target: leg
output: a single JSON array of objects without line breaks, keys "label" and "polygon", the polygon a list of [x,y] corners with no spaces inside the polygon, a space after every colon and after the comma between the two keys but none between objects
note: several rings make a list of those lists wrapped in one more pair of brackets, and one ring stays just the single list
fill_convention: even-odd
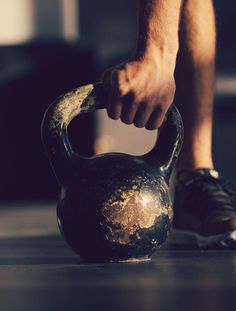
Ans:
[{"label": "leg", "polygon": [[215,43],[215,22],[213,5],[211,0],[185,0],[183,5],[182,18],[180,28],[180,49],[178,57],[176,72],[176,82],[177,86],[176,103],[182,115],[185,129],[185,137],[181,155],[178,162],[177,170],[187,169],[191,170],[201,167],[213,168],[212,151],[212,116],[214,84]]},{"label": "leg", "polygon": [[[219,176],[217,171],[213,170],[212,147],[212,120],[214,85],[215,41],[215,21],[212,0],[184,0],[180,33],[180,49],[176,71],[176,81],[177,87],[176,102],[182,114],[185,128],[185,136],[183,148],[177,166],[177,184],[174,205],[174,225],[175,229],[174,244],[207,247],[236,248],[236,209],[235,194]],[[183,169],[187,174],[182,174]]]}]

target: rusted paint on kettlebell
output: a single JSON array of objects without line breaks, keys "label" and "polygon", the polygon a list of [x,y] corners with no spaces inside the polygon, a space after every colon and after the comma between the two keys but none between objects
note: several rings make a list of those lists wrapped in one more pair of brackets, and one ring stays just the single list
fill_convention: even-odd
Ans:
[{"label": "rusted paint on kettlebell", "polygon": [[58,98],[47,110],[42,125],[42,138],[49,158],[56,175],[62,187],[57,207],[58,223],[63,236],[72,249],[79,254],[84,261],[92,262],[101,261],[114,261],[149,258],[156,249],[165,241],[172,219],[172,207],[168,185],[170,175],[180,151],[183,139],[183,127],[181,118],[175,106],[171,107],[158,139],[158,142],[151,151],[142,156],[135,156],[122,153],[107,153],[88,158],[80,156],[74,152],[68,139],[67,128],[72,119],[79,114],[86,113],[105,107],[105,86],[100,83],[80,87]]}]

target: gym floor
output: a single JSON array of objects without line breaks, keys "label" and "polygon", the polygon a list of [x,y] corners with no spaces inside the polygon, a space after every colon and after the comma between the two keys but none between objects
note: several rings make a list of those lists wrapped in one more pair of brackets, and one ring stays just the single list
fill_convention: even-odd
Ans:
[{"label": "gym floor", "polygon": [[0,207],[0,310],[4,311],[51,310],[137,310],[147,311],[158,310],[225,310],[234,310],[236,306],[236,252],[230,251],[218,251],[180,250],[172,249],[167,243],[155,253],[151,261],[135,263],[121,263],[87,264],[81,263],[80,258],[69,249],[61,237],[57,227],[55,202],[45,203],[35,203],[2,203]]},{"label": "gym floor", "polygon": [[[167,241],[149,262],[92,264],[81,263],[79,256],[72,252],[61,237],[56,221],[56,202],[0,202],[0,311],[39,311],[56,310],[139,311],[166,310],[221,311],[236,310],[236,251],[173,249]],[[94,1],[80,0],[80,37],[79,46],[70,44],[49,42],[7,47],[1,46],[0,57],[1,74],[0,79],[1,108],[0,119],[1,148],[0,161],[1,165],[0,195],[1,199],[15,199],[49,198],[56,189],[57,185],[43,152],[39,131],[44,110],[54,98],[65,91],[89,81],[99,81],[102,70],[129,57],[132,50],[136,31],[136,1],[121,0],[117,1],[104,0]],[[235,26],[235,0],[230,0],[225,4],[219,0],[215,0],[217,12],[218,40],[218,49],[214,138],[214,151],[216,167],[225,178],[236,183],[235,165],[236,153],[235,137],[236,125],[235,121],[236,111],[236,63],[235,52],[236,46],[231,34]],[[154,144],[156,133],[141,133],[144,143],[140,144],[140,135],[130,127],[130,133],[120,124],[115,126],[105,118],[104,112],[100,117],[96,147],[98,152],[115,150],[139,154],[148,150]],[[46,15],[53,22],[48,11]],[[38,4],[49,1],[36,1]]]}]

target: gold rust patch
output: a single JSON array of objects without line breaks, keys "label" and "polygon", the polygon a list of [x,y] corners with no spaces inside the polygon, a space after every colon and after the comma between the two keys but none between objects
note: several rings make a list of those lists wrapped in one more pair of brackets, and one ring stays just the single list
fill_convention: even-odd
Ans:
[{"label": "gold rust patch", "polygon": [[131,190],[127,191],[118,190],[121,199],[117,200],[117,195],[110,198],[104,205],[102,209],[102,213],[110,224],[109,229],[110,229],[107,235],[108,240],[118,243],[125,244],[131,242],[130,236],[131,238],[135,233],[138,240],[140,238],[138,233],[139,229],[143,229],[148,228],[154,225],[156,218],[162,215],[167,215],[172,219],[172,208],[163,204],[161,195],[155,194],[145,189],[140,191],[136,191],[136,185]]},{"label": "gold rust patch", "polygon": [[[95,100],[95,98],[91,96],[92,97],[87,98],[94,88],[94,84],[90,84],[78,88],[66,94],[61,98],[56,107],[54,111],[54,115],[52,120],[51,122],[51,126],[52,128],[56,128],[62,124],[63,122],[66,127],[70,123],[72,119],[83,111],[86,111],[90,109],[94,104]],[[81,106],[83,103],[86,98],[88,100],[85,107],[81,108]]]}]

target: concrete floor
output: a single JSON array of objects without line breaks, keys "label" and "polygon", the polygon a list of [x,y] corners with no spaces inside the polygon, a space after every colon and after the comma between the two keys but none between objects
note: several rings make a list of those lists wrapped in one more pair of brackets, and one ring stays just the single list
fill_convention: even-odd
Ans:
[{"label": "concrete floor", "polygon": [[150,262],[134,263],[82,264],[78,257],[66,245],[58,232],[55,214],[55,203],[46,204],[42,203],[23,203],[0,206],[0,311],[25,310],[113,310],[140,310],[144,311],[161,310],[225,310],[234,310],[236,306],[236,252],[230,251],[222,251],[174,250],[167,244],[155,254]]}]

